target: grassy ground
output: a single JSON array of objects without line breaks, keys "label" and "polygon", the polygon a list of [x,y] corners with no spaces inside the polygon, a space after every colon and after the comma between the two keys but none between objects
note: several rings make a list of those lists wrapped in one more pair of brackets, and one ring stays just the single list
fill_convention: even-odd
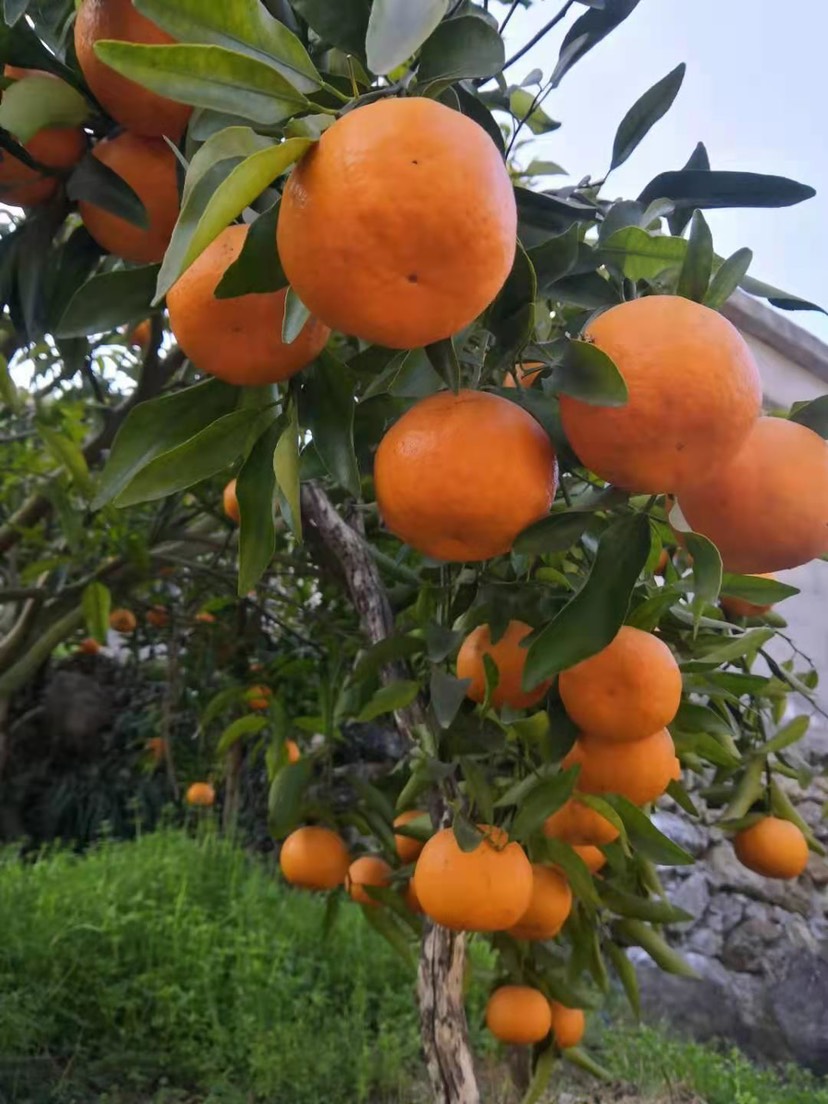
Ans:
[{"label": "grassy ground", "polygon": [[[325,900],[285,890],[270,870],[208,834],[196,841],[176,832],[162,832],[128,844],[104,843],[83,859],[62,851],[25,866],[10,852],[0,864],[0,1104],[342,1104],[422,1104],[426,1103],[410,970],[365,923],[358,909],[347,904],[327,928]],[[592,1026],[589,1047],[618,1082],[607,1088],[574,1076],[564,1064],[555,1074],[553,1100],[571,1104],[828,1104],[828,1089],[796,1070],[778,1074],[757,1069],[740,1056],[676,1042],[656,1030]],[[473,982],[469,996],[475,1050],[481,1057],[485,1104],[505,1104],[509,1099],[505,1065],[480,1028],[485,990]],[[473,957],[478,974],[486,972],[487,958],[478,944]]]}]

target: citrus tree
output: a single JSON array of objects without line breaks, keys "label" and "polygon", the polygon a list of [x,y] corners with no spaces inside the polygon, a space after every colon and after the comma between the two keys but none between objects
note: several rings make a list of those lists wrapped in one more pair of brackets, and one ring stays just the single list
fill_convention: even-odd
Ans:
[{"label": "citrus tree", "polygon": [[[537,1099],[559,1052],[582,1064],[583,1011],[600,1005],[614,971],[636,1008],[637,982],[625,949],[640,945],[665,971],[688,972],[660,929],[684,918],[663,896],[656,866],[693,860],[649,818],[664,793],[695,818],[694,793],[734,838],[739,859],[765,876],[797,877],[817,847],[779,780],[803,778],[792,748],[808,721],[788,714],[789,693],[809,696],[815,682],[770,607],[794,591],[769,575],[828,552],[828,403],[823,399],[763,418],[759,374],[744,340],[718,311],[738,286],[783,308],[817,308],[748,275],[750,250],[718,257],[703,212],[715,207],[792,205],[814,193],[784,177],[713,170],[701,143],[683,168],[659,173],[634,201],[606,199],[606,182],[671,106],[685,75],[680,65],[622,112],[604,176],[557,189],[547,185],[557,166],[531,159],[529,137],[558,127],[542,106],[570,69],[634,12],[637,0],[570,0],[509,58],[503,37],[516,3],[420,0],[240,0],[224,5],[165,0],[5,0],[0,191],[16,209],[0,241],[5,352],[13,367],[2,376],[12,467],[3,476],[6,623],[0,653],[0,698],[5,708],[57,646],[82,632],[102,637],[113,601],[153,613],[160,566],[172,568],[176,590],[233,559],[239,602],[293,602],[287,628],[309,645],[302,676],[319,694],[290,701],[278,663],[254,673],[217,651],[228,677],[201,720],[221,727],[220,758],[253,744],[267,760],[269,821],[289,883],[359,902],[368,920],[407,957],[418,943],[422,1041],[435,1101],[472,1104],[479,1099],[463,1004],[467,933],[490,941],[498,962],[486,1023],[500,1041],[536,1047],[529,1099]],[[393,721],[379,761],[349,753],[349,722]],[[516,80],[527,48],[546,35],[559,37],[554,69]],[[123,329],[149,317],[140,358],[125,348]],[[215,790],[200,779],[190,802],[210,805]],[[26,393],[14,384],[25,365],[34,381]],[[260,662],[254,640],[239,658]]]}]

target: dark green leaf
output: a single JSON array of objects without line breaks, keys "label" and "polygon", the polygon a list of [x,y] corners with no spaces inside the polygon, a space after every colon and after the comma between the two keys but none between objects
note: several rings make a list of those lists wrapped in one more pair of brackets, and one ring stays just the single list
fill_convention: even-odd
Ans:
[{"label": "dark green leaf", "polygon": [[295,763],[287,765],[276,773],[271,784],[268,797],[268,826],[271,833],[277,839],[284,837],[297,827],[301,819],[304,796],[312,775],[313,765],[309,758],[303,758]]},{"label": "dark green leaf", "polygon": [[699,819],[700,813],[682,784],[675,779],[670,782],[666,793],[689,815]]},{"label": "dark green leaf", "polygon": [[283,518],[298,541],[302,541],[302,522],[300,492],[300,432],[296,402],[290,402],[286,420],[282,418],[283,430],[274,451],[272,460],[278,498]]},{"label": "dark green leaf", "polygon": [[297,339],[310,317],[310,312],[294,290],[289,287],[286,298],[281,337],[284,344],[289,344]]},{"label": "dark green leaf", "polygon": [[403,960],[408,968],[413,971],[416,967],[416,957],[412,940],[402,920],[390,908],[376,907],[363,907],[363,915],[370,926],[382,936]]},{"label": "dark green leaf", "polygon": [[469,757],[462,757],[460,762],[462,774],[466,784],[466,794],[471,809],[476,811],[485,823],[489,824],[494,820],[493,795],[484,769],[478,761]]},{"label": "dark green leaf", "polygon": [[365,58],[365,44],[370,8],[370,0],[341,0],[333,7],[328,0],[291,0],[292,7],[324,41],[361,59]]},{"label": "dark green leaf", "polygon": [[566,276],[556,282],[549,290],[549,296],[556,302],[581,308],[585,310],[592,310],[617,305],[620,300],[619,294],[610,282],[596,272]]},{"label": "dark green leaf", "polygon": [[578,541],[592,520],[592,515],[584,511],[567,511],[544,518],[525,529],[516,539],[513,546],[513,551],[527,555],[540,555],[548,553],[565,551]]},{"label": "dark green leaf", "polygon": [[679,954],[669,946],[664,938],[642,921],[634,918],[626,918],[615,923],[615,929],[619,937],[630,944],[642,947],[658,966],[666,972],[690,978],[697,979],[697,975]]},{"label": "dark green leaf", "polygon": [[553,234],[562,234],[573,222],[594,221],[597,211],[595,207],[582,201],[562,196],[536,192],[526,188],[516,186],[514,190],[521,225]]},{"label": "dark green leaf", "polygon": [[757,752],[764,755],[768,755],[782,751],[803,739],[807,733],[810,725],[810,716],[801,715],[794,718],[780,729],[772,738],[758,748]]},{"label": "dark green leaf", "polygon": [[650,526],[646,516],[638,514],[617,519],[602,535],[590,574],[581,589],[529,646],[522,683],[527,689],[598,652],[613,640],[625,619],[633,589],[646,563],[650,547]]},{"label": "dark green leaf", "polygon": [[487,317],[486,326],[495,337],[500,354],[498,364],[508,360],[530,337],[534,320],[534,306],[537,295],[537,283],[533,267],[523,247],[518,243],[513,267],[502,290],[490,308]]},{"label": "dark green leaf", "polygon": [[524,795],[517,810],[511,833],[513,837],[522,842],[540,828],[546,819],[562,807],[571,795],[575,787],[579,768],[571,768],[541,780]]},{"label": "dark green leaf", "polygon": [[269,565],[275,550],[275,525],[274,512],[276,495],[273,455],[282,431],[280,423],[274,421],[260,436],[253,447],[238,476],[236,490],[240,513],[238,595],[245,596],[256,586]]},{"label": "dark green leaf", "polygon": [[637,5],[638,0],[608,0],[602,9],[593,7],[578,19],[570,28],[562,42],[557,64],[551,78],[552,84],[556,86],[573,65],[616,27],[628,17]]},{"label": "dark green leaf", "polygon": [[537,856],[545,863],[552,863],[562,870],[574,893],[582,900],[596,907],[599,902],[593,879],[588,867],[571,846],[558,839],[549,838],[536,845]]},{"label": "dark green leaf", "polygon": [[828,313],[820,306],[781,290],[747,275],[740,283],[741,288],[752,295],[767,299],[772,305],[785,310],[814,310],[823,313]]},{"label": "dark green leaf", "polygon": [[439,25],[449,7],[449,0],[420,0],[416,4],[406,0],[374,0],[368,22],[365,44],[368,66],[376,74],[385,75],[405,62],[426,40]]},{"label": "dark green leaf", "polygon": [[215,753],[217,757],[222,757],[236,744],[246,736],[257,734],[268,726],[268,718],[263,716],[250,714],[234,721],[225,728],[217,744]]},{"label": "dark green leaf", "polygon": [[466,696],[471,680],[454,678],[436,667],[432,671],[430,682],[430,697],[433,710],[441,729],[449,728]]},{"label": "dark green leaf", "polygon": [[653,280],[667,269],[682,266],[688,247],[685,239],[659,234],[651,234],[637,227],[630,226],[615,232],[601,244],[601,253],[616,263],[627,278],[633,280]]},{"label": "dark green leaf", "polygon": [[119,495],[140,471],[161,455],[179,446],[209,426],[216,420],[234,410],[238,402],[239,390],[218,380],[209,380],[194,387],[139,404],[129,414],[116,435],[110,455],[102,476],[100,488],[93,503],[93,508],[98,508]]},{"label": "dark green leaf", "polygon": [[614,796],[608,799],[620,816],[626,830],[628,839],[642,856],[660,865],[693,865],[693,857],[657,829],[645,813],[625,798],[618,796]]},{"label": "dark green leaf", "polygon": [[423,641],[414,637],[405,635],[394,635],[385,638],[365,651],[360,657],[353,671],[353,679],[358,682],[370,677],[374,677],[382,668],[394,661],[408,658],[424,649]]},{"label": "dark green leaf", "polygon": [[431,364],[440,377],[455,394],[459,391],[461,379],[460,367],[452,338],[447,338],[426,347],[425,351]]},{"label": "dark green leaf", "polygon": [[608,354],[587,340],[571,339],[566,344],[562,362],[553,372],[553,385],[556,390],[593,405],[616,407],[624,406],[628,400],[627,386],[619,370]]},{"label": "dark green leaf", "polygon": [[312,366],[304,372],[304,394],[307,398],[308,414],[306,422],[312,434],[316,449],[329,474],[356,498],[361,496],[360,476],[355,453],[353,432],[355,405],[353,393],[343,364],[330,353],[323,352]]},{"label": "dark green leaf", "polygon": [[783,177],[753,173],[724,171],[683,170],[675,172],[666,172],[657,176],[647,185],[638,198],[645,205],[656,199],[669,199],[678,207],[694,207],[704,209],[740,207],[781,207],[796,204],[816,195],[813,188]]},{"label": "dark green leaf", "polygon": [[[774,604],[800,592],[798,588],[771,578],[764,578],[754,575],[741,575],[730,573],[725,573],[722,578],[721,589],[722,594],[742,599],[758,605]],[[828,412],[828,401],[825,408]]]},{"label": "dark green leaf", "polygon": [[461,112],[480,125],[489,135],[501,153],[505,155],[505,144],[503,134],[491,113],[478,97],[464,88],[461,83],[455,86],[455,92],[458,98]]},{"label": "dark green leaf", "polygon": [[747,248],[741,248],[724,261],[714,275],[703,301],[706,306],[718,311],[743,282],[747,271],[753,259],[753,252]]},{"label": "dark green leaf", "polygon": [[22,17],[25,13],[29,4],[29,0],[4,0],[3,10],[4,20],[8,27],[13,27]]},{"label": "dark green leaf", "polygon": [[149,219],[143,203],[131,186],[119,175],[95,157],[90,154],[81,160],[72,172],[66,183],[66,195],[72,201],[86,201],[142,229],[149,228]]},{"label": "dark green leaf", "polygon": [[605,948],[614,969],[621,983],[631,1009],[636,1019],[640,1019],[641,1011],[640,995],[636,970],[624,950],[611,941],[605,942]]},{"label": "dark green leaf", "polygon": [[106,643],[109,627],[109,619],[111,607],[111,594],[108,587],[99,582],[94,582],[87,585],[83,591],[81,603],[85,622],[89,635],[102,644]]},{"label": "dark green leaf", "polygon": [[636,918],[650,922],[662,924],[685,923],[694,919],[693,915],[672,905],[669,901],[658,898],[643,898],[616,888],[604,882],[599,887],[598,891],[603,903],[617,915]]},{"label": "dark green leaf", "polygon": [[56,461],[64,468],[85,498],[92,498],[92,483],[87,462],[81,449],[77,443],[69,437],[42,423],[38,423],[37,430],[47,449]]},{"label": "dark green leaf", "polygon": [[791,413],[790,420],[805,426],[824,438],[828,439],[828,395],[823,395],[799,406]]},{"label": "dark green leaf", "polygon": [[680,272],[676,294],[697,302],[705,302],[708,290],[714,257],[712,235],[701,211],[695,210],[692,217],[687,252]]},{"label": "dark green leaf", "polygon": [[685,62],[680,64],[660,80],[639,98],[622,120],[615,137],[610,170],[614,169],[626,161],[647,134],[654,124],[664,116],[671,106],[681,86],[686,70]]},{"label": "dark green leaf", "polygon": [[424,633],[428,658],[433,662],[441,662],[458,647],[463,638],[463,633],[453,631],[435,622],[431,622],[425,626]]},{"label": "dark green leaf", "polygon": [[276,228],[278,217],[279,205],[278,201],[251,223],[240,255],[226,270],[215,291],[216,299],[229,298],[250,294],[261,294],[275,292],[287,286],[288,281],[282,269],[276,246]]},{"label": "dark green leaf", "polygon": [[101,273],[80,286],[71,299],[57,327],[56,336],[66,338],[106,332],[122,325],[142,320],[149,314],[160,266],[152,265]]},{"label": "dark green leaf", "polygon": [[564,233],[554,236],[528,252],[528,257],[536,273],[539,295],[546,295],[554,293],[554,284],[572,270],[578,259],[581,226],[577,223],[572,223]]},{"label": "dark green leaf", "polygon": [[363,723],[374,720],[378,716],[404,708],[413,702],[419,691],[419,683],[408,680],[396,680],[380,688],[363,708],[355,719]]},{"label": "dark green leaf", "polygon": [[526,126],[533,134],[538,135],[550,133],[560,128],[561,123],[551,118],[537,103],[537,97],[524,89],[520,88],[512,91],[509,97],[509,108],[511,113],[518,122]]},{"label": "dark green leaf", "polygon": [[718,599],[722,578],[722,560],[717,548],[709,539],[700,534],[689,532],[684,534],[685,545],[693,560],[692,566],[694,593],[693,607],[696,624],[701,616],[705,605],[714,603]]},{"label": "dark green leaf", "polygon": [[456,841],[462,852],[469,853],[477,849],[483,841],[483,834],[469,819],[461,810],[457,810],[453,820],[452,827]]},{"label": "dark green leaf", "polygon": [[423,45],[417,75],[419,84],[438,79],[453,79],[495,76],[502,68],[505,60],[504,44],[498,32],[483,20],[475,16],[462,16],[440,24]]}]

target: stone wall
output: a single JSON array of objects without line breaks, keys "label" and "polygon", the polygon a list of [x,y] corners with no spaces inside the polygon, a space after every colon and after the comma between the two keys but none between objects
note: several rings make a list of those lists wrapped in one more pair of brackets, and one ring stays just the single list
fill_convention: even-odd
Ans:
[{"label": "stone wall", "polygon": [[[672,928],[668,936],[698,974],[697,982],[658,972],[644,955],[635,951],[646,1017],[667,1020],[674,1028],[695,1038],[732,1040],[757,1058],[774,1061],[794,1061],[828,1075],[828,860],[812,854],[805,874],[795,882],[766,879],[747,870],[736,860],[730,840],[721,832],[701,826],[669,804],[654,817],[659,828],[696,857],[697,865],[660,871],[671,901],[696,917],[692,923]],[[809,739],[805,754],[816,774],[805,795],[793,781],[785,788],[822,843],[828,845],[828,821],[823,817],[828,801],[828,726],[823,723]]]}]

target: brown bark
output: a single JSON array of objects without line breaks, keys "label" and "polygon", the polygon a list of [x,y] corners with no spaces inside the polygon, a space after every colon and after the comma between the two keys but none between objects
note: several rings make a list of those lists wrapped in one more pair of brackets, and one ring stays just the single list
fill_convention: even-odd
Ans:
[{"label": "brown bark", "polygon": [[[420,954],[417,989],[420,1011],[422,1044],[435,1104],[479,1104],[480,1099],[470,1047],[463,998],[465,958],[465,936],[426,921]],[[319,483],[307,483],[302,486],[302,513],[309,540],[324,549],[325,558],[335,560],[338,573],[352,600],[368,643],[376,644],[394,632],[393,614],[375,561],[365,538],[358,514],[351,525],[340,515]],[[419,700],[394,715],[400,736],[413,742],[415,727],[424,720],[424,705]],[[403,664],[389,664],[381,674],[385,682],[406,676]]]}]

